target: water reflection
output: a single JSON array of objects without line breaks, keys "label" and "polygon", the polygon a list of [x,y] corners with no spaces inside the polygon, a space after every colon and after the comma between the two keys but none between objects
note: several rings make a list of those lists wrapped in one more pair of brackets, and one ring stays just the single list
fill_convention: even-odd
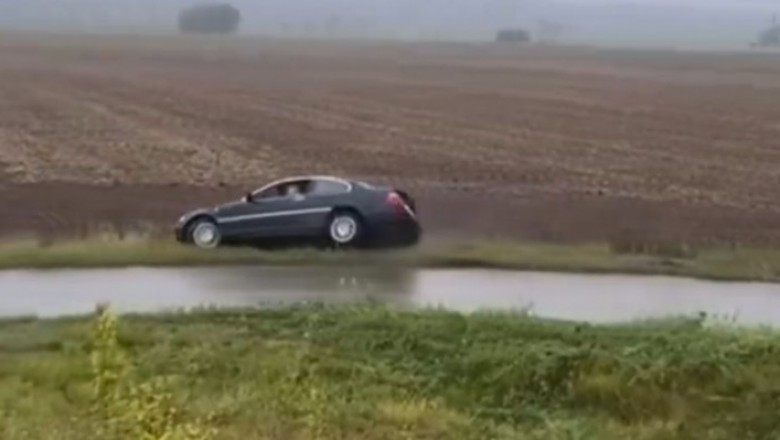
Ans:
[{"label": "water reflection", "polygon": [[0,271],[0,316],[38,315],[51,316],[89,313],[97,303],[109,302],[120,311],[145,312],[207,306],[224,306],[229,307],[283,305],[305,302],[342,303],[360,301],[380,302],[403,307],[441,307],[467,312],[484,309],[503,310],[530,310],[537,316],[604,323],[679,315],[695,315],[700,312],[734,318],[739,323],[780,325],[780,284],[758,283],[721,283],[664,277],[585,275],[475,270],[411,270],[377,267],[285,268],[234,267],[228,268],[79,270],[63,271]]},{"label": "water reflection", "polygon": [[284,305],[302,302],[339,302],[372,301],[401,305],[410,303],[412,293],[416,291],[416,272],[397,268],[282,268],[233,267],[225,268],[150,269],[144,268],[100,270],[37,271],[0,271],[0,316],[38,315],[42,317],[88,313],[99,303],[108,302],[119,311],[142,312],[185,309],[206,306],[230,307]]},{"label": "water reflection", "polygon": [[338,267],[330,268],[233,268],[199,272],[182,272],[179,276],[195,290],[221,293],[218,302],[222,303],[227,296],[235,299],[242,298],[257,304],[269,305],[278,304],[283,305],[305,301],[335,303],[339,302],[376,301],[401,305],[410,303],[411,295],[416,289],[417,271],[400,268],[383,268],[379,267],[361,268]]}]

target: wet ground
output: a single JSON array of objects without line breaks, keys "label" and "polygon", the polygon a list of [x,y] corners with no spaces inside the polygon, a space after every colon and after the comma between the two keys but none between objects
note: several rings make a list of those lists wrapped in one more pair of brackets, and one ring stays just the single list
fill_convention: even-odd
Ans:
[{"label": "wet ground", "polygon": [[649,241],[711,245],[780,245],[780,205],[778,127],[780,108],[780,64],[772,53],[736,54],[424,43],[313,42],[224,40],[207,44],[179,38],[118,36],[4,35],[0,42],[0,177],[1,235],[72,236],[99,227],[129,228],[154,225],[166,231],[184,211],[232,200],[276,178],[299,174],[335,174],[403,188],[416,198],[426,235],[446,235],[468,240],[488,238],[567,243]]},{"label": "wet ground", "polygon": [[744,324],[780,324],[780,284],[710,282],[680,278],[607,275],[586,275],[476,270],[426,270],[326,268],[280,268],[234,267],[227,268],[150,269],[143,268],[100,270],[8,271],[0,272],[0,316],[34,315],[48,317],[88,313],[99,303],[108,302],[121,312],[151,312],[207,306],[264,306],[287,305],[304,301],[339,303],[374,301],[402,307],[441,307],[466,312],[481,310],[528,310],[536,316],[603,323],[704,313]]}]

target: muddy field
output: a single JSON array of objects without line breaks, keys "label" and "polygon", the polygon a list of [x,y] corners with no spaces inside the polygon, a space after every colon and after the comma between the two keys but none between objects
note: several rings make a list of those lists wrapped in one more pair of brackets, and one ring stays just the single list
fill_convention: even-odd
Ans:
[{"label": "muddy field", "polygon": [[0,40],[0,226],[5,234],[73,232],[91,223],[173,222],[184,209],[234,197],[281,175],[304,173],[331,173],[402,185],[419,198],[426,228],[435,235],[481,236],[496,235],[563,241],[624,237],[780,243],[780,56],[768,54],[697,54],[426,44],[407,45],[140,38],[8,37]]}]

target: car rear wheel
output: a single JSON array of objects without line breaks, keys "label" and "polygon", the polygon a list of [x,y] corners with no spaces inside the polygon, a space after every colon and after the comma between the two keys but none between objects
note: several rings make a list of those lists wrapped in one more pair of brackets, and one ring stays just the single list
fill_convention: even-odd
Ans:
[{"label": "car rear wheel", "polygon": [[334,245],[344,247],[358,244],[363,234],[362,222],[358,215],[349,211],[338,211],[332,216],[328,225],[328,237],[330,242]]},{"label": "car rear wheel", "polygon": [[194,222],[190,229],[190,241],[196,246],[200,248],[209,249],[217,247],[221,241],[221,234],[216,224],[212,221],[208,219],[199,219]]}]

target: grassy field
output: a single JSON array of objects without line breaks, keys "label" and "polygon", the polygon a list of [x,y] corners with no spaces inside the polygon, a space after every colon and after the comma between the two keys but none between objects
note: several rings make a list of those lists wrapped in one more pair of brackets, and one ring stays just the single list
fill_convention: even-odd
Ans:
[{"label": "grassy field", "polygon": [[639,323],[612,327],[542,321],[518,315],[498,314],[463,315],[440,311],[405,312],[375,307],[331,308],[311,307],[275,310],[205,310],[188,314],[115,317],[104,309],[94,317],[47,321],[16,320],[0,321],[0,437],[7,440],[68,439],[448,439],[765,439],[780,436],[779,334],[768,331],[713,328],[694,320]]},{"label": "grassy field", "polygon": [[597,273],[663,274],[722,280],[748,280],[777,281],[780,277],[780,249],[736,248],[721,248],[699,249],[678,245],[599,244],[567,245],[481,241],[465,242],[444,241],[427,243],[415,248],[386,251],[329,252],[310,249],[294,249],[278,251],[261,251],[245,248],[225,248],[204,251],[169,240],[149,238],[118,238],[108,235],[89,239],[44,243],[34,240],[8,241],[0,244],[0,270],[7,269],[101,268],[112,267],[151,266],[236,265],[252,264],[271,265],[387,265],[427,268],[496,268],[500,269]]}]

